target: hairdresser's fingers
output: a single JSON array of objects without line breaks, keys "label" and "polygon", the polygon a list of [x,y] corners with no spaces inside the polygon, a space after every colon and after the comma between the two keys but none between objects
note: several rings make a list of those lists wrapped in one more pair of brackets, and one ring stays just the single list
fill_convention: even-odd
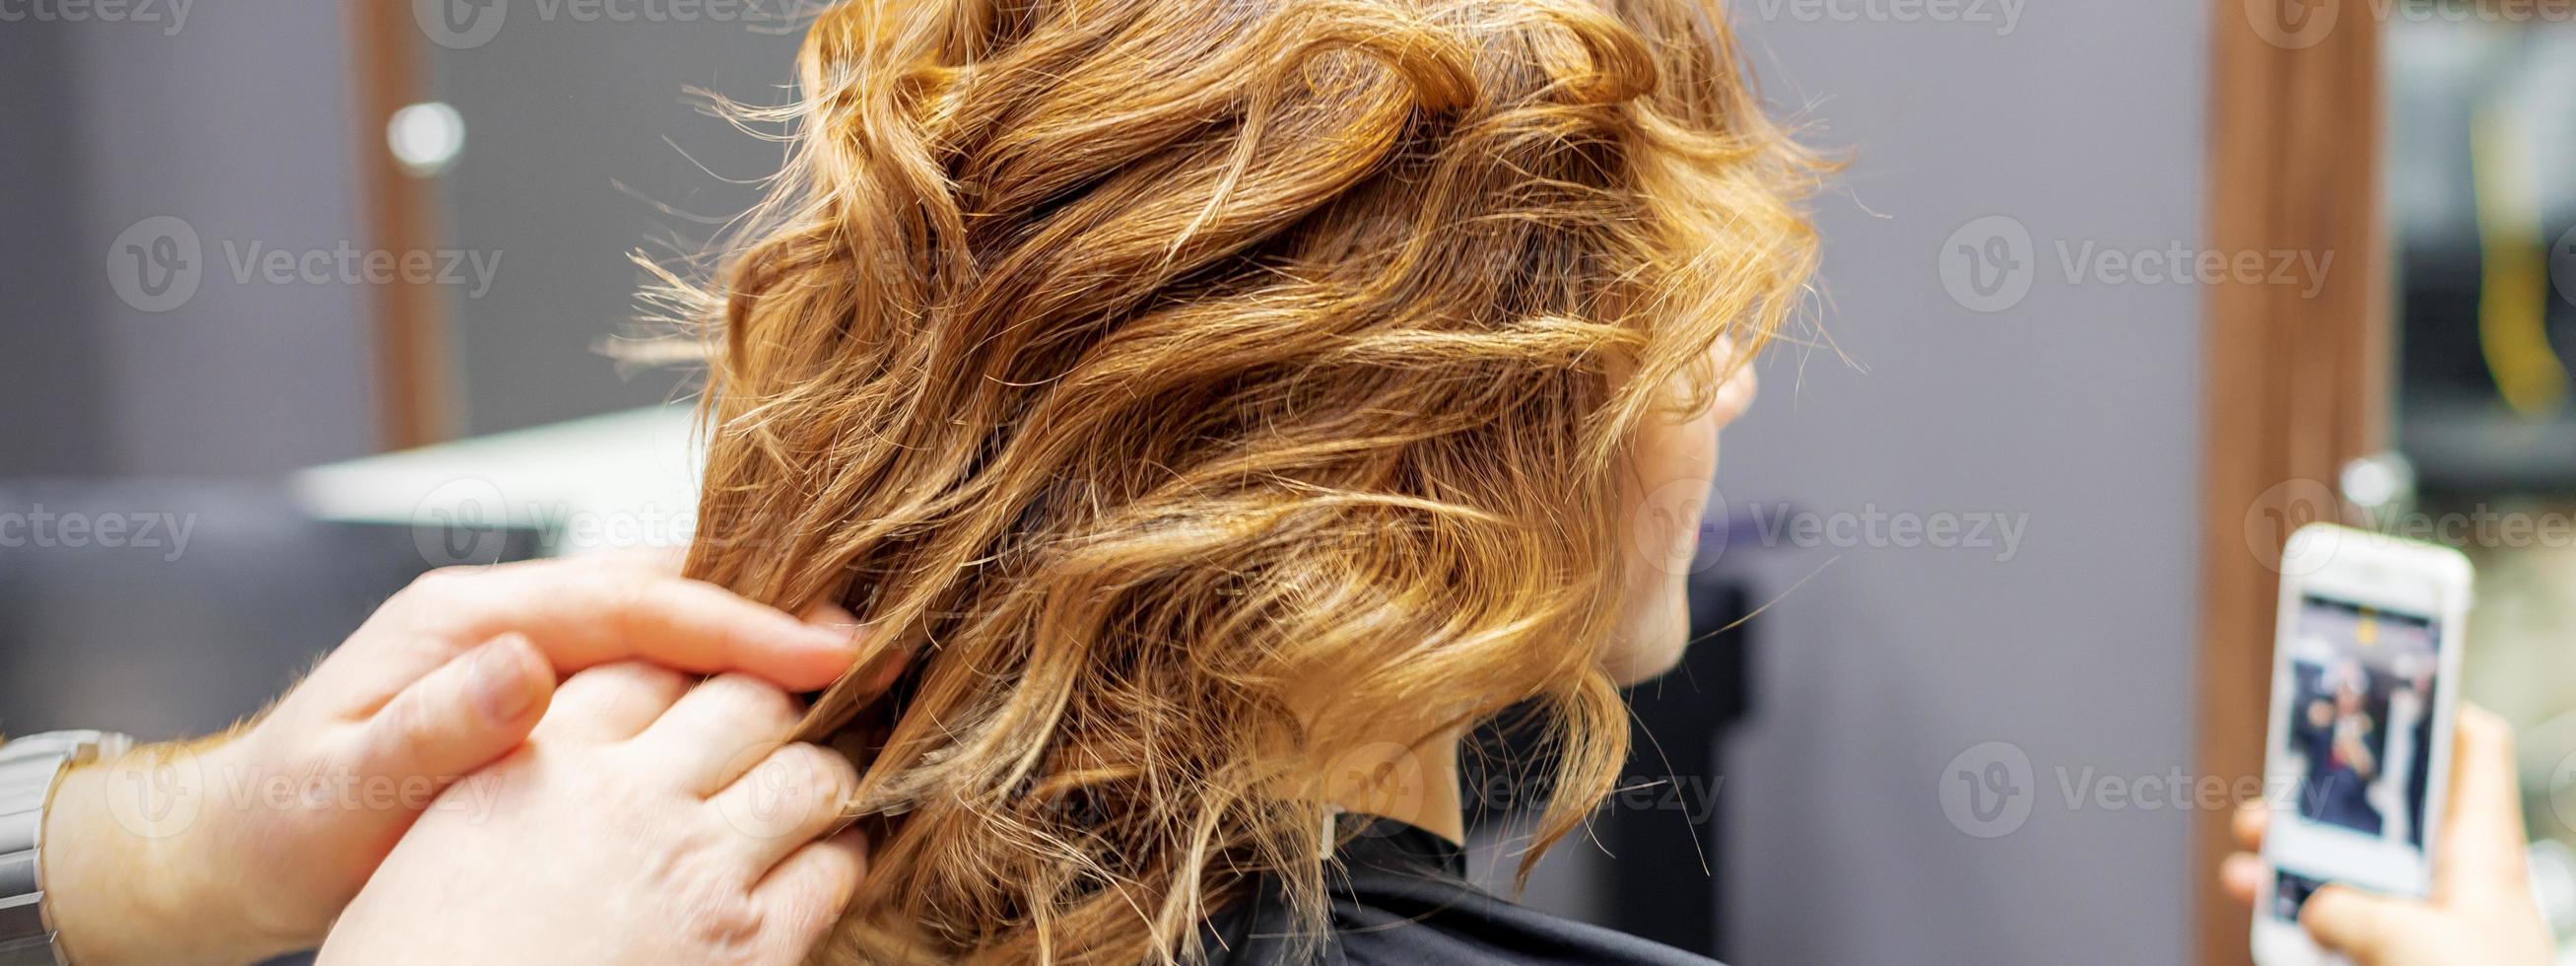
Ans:
[{"label": "hairdresser's fingers", "polygon": [[642,662],[631,661],[603,665],[574,674],[558,688],[551,708],[537,727],[537,735],[551,739],[595,743],[619,741],[638,735],[670,709],[690,687],[687,678],[671,670]]},{"label": "hairdresser's fingers", "polygon": [[2270,803],[2265,799],[2259,797],[2240,803],[2232,818],[2231,825],[2238,847],[2250,852],[2257,852],[2261,850],[2271,817]]},{"label": "hairdresser's fingers", "polygon": [[636,738],[635,745],[678,785],[701,797],[709,796],[747,772],[789,738],[804,711],[800,700],[756,678],[729,673],[698,684]]},{"label": "hairdresser's fingers", "polygon": [[520,744],[542,718],[555,687],[554,673],[526,637],[507,633],[449,661],[397,695],[364,725],[364,766],[369,774],[397,778],[429,777],[440,787],[501,757]]},{"label": "hairdresser's fingers", "polygon": [[845,911],[866,874],[868,842],[854,829],[801,847],[769,871],[753,889],[752,897],[772,927],[762,935],[771,961],[803,963]]},{"label": "hairdresser's fingers", "polygon": [[373,680],[334,685],[343,694],[373,689],[388,695],[472,644],[511,630],[528,635],[559,672],[635,658],[699,674],[741,670],[801,691],[824,687],[850,666],[857,653],[857,627],[817,626],[712,585],[645,568],[601,559],[573,559],[432,572],[398,594],[361,631],[389,628],[385,636],[399,643],[390,653],[370,656],[354,671]]},{"label": "hairdresser's fingers", "polygon": [[2329,884],[2315,891],[2302,906],[2299,922],[2320,945],[2366,966],[2384,963],[2409,935],[2427,931],[2429,910],[2420,903],[2366,893],[2348,886]]},{"label": "hairdresser's fingers", "polygon": [[472,621],[526,631],[566,671],[631,657],[697,673],[747,672],[797,690],[821,689],[852,663],[857,651],[855,627],[818,627],[710,584],[641,568],[567,564],[552,571],[531,571],[525,580],[486,580],[484,606],[473,611]]},{"label": "hairdresser's fingers", "polygon": [[598,560],[617,565],[629,566],[656,573],[677,576],[683,573],[688,552],[686,547],[641,546],[637,547],[620,547],[597,551],[594,556]]},{"label": "hairdresser's fingers", "polygon": [[2464,704],[2456,719],[2450,800],[2434,872],[2434,894],[2447,903],[2503,901],[2521,901],[2527,889],[2527,846],[2515,769],[2514,737],[2510,725],[2482,708]]},{"label": "hairdresser's fingers", "polygon": [[844,824],[847,804],[857,788],[858,774],[854,766],[838,753],[810,743],[792,743],[776,749],[749,772],[716,794],[710,804],[736,833],[748,870],[756,877],[807,844]]},{"label": "hairdresser's fingers", "polygon": [[2224,858],[2220,871],[2221,885],[2228,895],[2241,905],[2252,906],[2258,897],[2264,880],[2272,874],[2270,866],[2259,856],[2248,853],[2234,853]]}]

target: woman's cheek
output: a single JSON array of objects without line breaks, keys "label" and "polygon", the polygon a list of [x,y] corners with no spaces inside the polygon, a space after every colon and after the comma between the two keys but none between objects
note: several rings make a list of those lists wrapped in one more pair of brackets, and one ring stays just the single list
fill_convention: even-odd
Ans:
[{"label": "woman's cheek", "polygon": [[[1726,382],[1710,393],[1703,408],[1683,416],[1648,418],[1630,443],[1628,477],[1623,489],[1626,550],[1629,554],[1620,631],[1604,661],[1609,670],[1625,684],[1663,673],[1677,663],[1688,639],[1688,586],[1694,569],[1719,456],[1719,432],[1748,409],[1758,393],[1758,380],[1751,365],[1737,366],[1732,342],[1722,342],[1712,350],[1716,371],[1730,374]],[[1667,390],[1675,403],[1694,395],[1678,382]]]},{"label": "woman's cheek", "polygon": [[1696,555],[1715,460],[1714,423],[1702,418],[1660,423],[1638,438],[1632,459],[1633,478],[1628,488],[1625,580],[1621,628],[1604,660],[1609,672],[1626,684],[1662,673],[1677,662],[1687,637],[1687,588]]}]

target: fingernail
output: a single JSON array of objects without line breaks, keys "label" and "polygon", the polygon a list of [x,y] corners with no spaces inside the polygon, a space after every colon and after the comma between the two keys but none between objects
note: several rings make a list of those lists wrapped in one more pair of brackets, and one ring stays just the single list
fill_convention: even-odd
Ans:
[{"label": "fingernail", "polygon": [[863,625],[852,613],[837,605],[823,602],[809,608],[801,618],[804,622],[820,634],[829,636],[834,647],[843,650],[855,650]]},{"label": "fingernail", "polygon": [[524,665],[515,652],[515,638],[505,637],[483,644],[472,659],[470,686],[473,700],[487,719],[497,724],[513,723],[533,706],[534,694],[524,675]]}]

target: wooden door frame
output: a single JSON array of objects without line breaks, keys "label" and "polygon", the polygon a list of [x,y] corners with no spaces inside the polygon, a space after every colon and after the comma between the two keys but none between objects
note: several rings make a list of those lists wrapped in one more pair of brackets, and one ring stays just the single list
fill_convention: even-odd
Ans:
[{"label": "wooden door frame", "polygon": [[[2312,297],[2300,286],[2234,280],[2211,286],[2205,311],[2197,738],[2200,774],[2224,778],[2232,790],[2261,775],[2281,543],[2299,521],[2344,514],[2336,484],[2342,465],[2388,445],[2391,368],[2390,262],[2383,211],[2381,29],[2371,4],[2333,0],[2279,0],[2285,8],[2305,4],[2310,18],[2333,12],[2333,22],[2298,33],[2254,21],[2263,3],[2216,0],[2213,5],[2207,229],[2213,251],[2331,253],[2334,260]],[[2194,814],[2192,878],[2200,964],[2249,964],[2248,915],[2218,888],[2219,861],[2233,848],[2230,810],[2203,808]]]},{"label": "wooden door frame", "polygon": [[[397,110],[426,99],[428,86],[422,36],[412,14],[412,4],[388,0],[364,0],[346,5],[350,40],[356,165],[364,201],[362,213],[370,250],[404,253],[440,248],[435,183],[406,171],[387,144],[387,125]],[[442,291],[431,280],[399,278],[369,289],[380,449],[393,450],[412,448],[453,438],[460,415],[454,388],[452,332]]]}]

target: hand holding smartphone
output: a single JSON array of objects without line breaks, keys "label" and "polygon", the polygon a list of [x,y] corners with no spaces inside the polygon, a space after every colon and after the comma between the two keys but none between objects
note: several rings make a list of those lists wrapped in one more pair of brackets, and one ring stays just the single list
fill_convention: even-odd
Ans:
[{"label": "hand holding smartphone", "polygon": [[2297,925],[2302,906],[2320,886],[2333,881],[2384,894],[2424,898],[2431,892],[2434,844],[2426,832],[2440,823],[2447,800],[2461,638],[2470,597],[2471,569],[2465,557],[2449,549],[2326,524],[2311,524],[2295,532],[2283,554],[2265,783],[2272,814],[2262,852],[2274,872],[2259,893],[2252,939],[2255,959],[2264,966],[2290,966],[2334,962]]},{"label": "hand holding smartphone", "polygon": [[2555,955],[2530,893],[2509,728],[2484,712],[2459,710],[2457,680],[2471,577],[2468,562],[2453,550],[2338,527],[2314,524],[2295,533],[2285,554],[2274,667],[2264,801],[2240,816],[2239,837],[2263,857],[2236,856],[2226,871],[2233,887],[2254,899],[2253,952],[2261,966],[2301,966],[2314,963],[2549,963]]}]

